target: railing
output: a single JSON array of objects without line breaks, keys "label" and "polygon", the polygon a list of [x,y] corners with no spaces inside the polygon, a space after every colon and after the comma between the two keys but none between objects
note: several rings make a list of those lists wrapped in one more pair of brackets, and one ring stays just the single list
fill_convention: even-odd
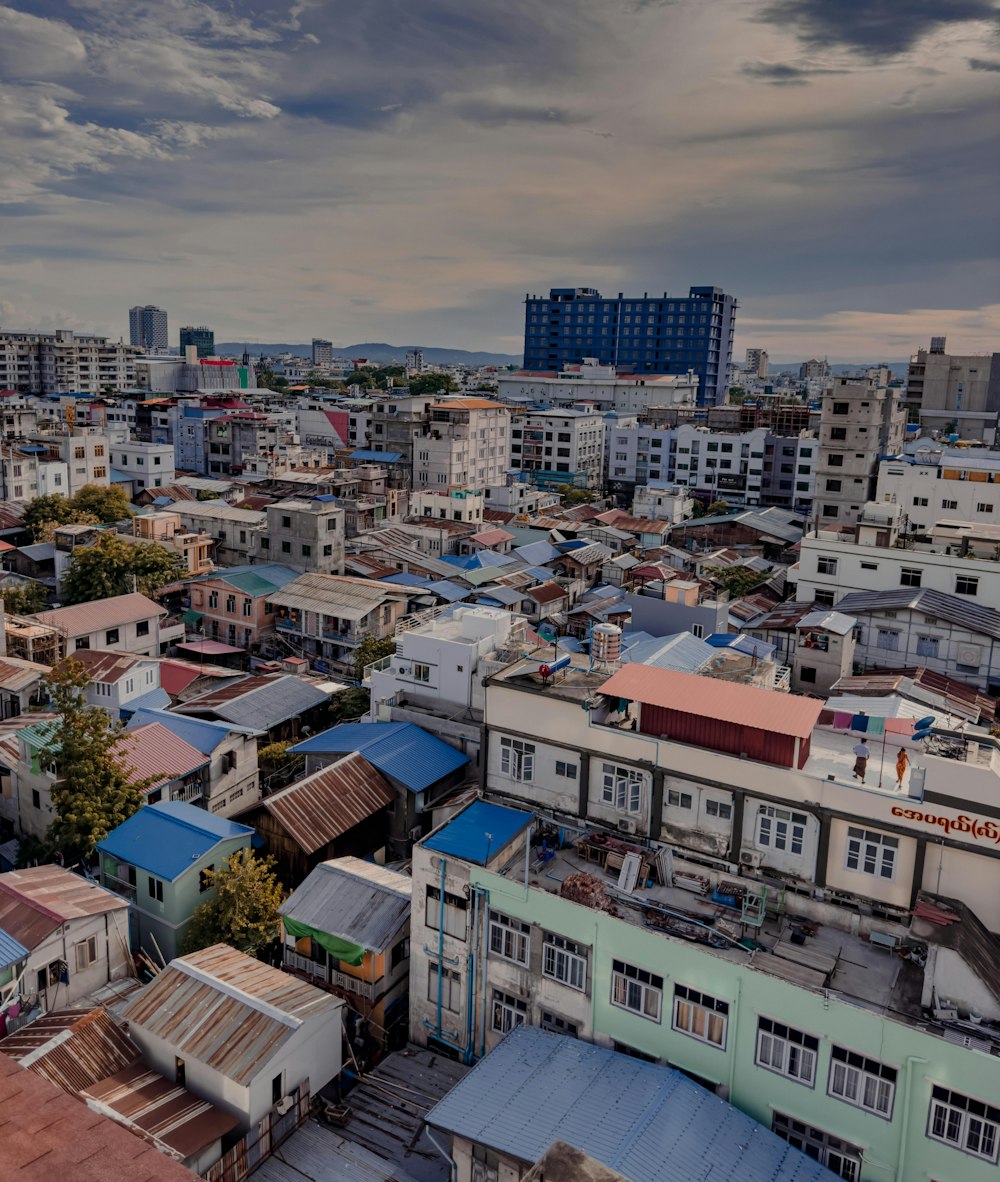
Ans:
[{"label": "railing", "polygon": [[108,889],[133,903],[137,902],[137,889],[135,885],[106,873],[103,877],[103,885]]},{"label": "railing", "polygon": [[278,629],[297,632],[302,632],[302,627],[300,623],[286,618],[277,618],[275,621],[275,627]]},{"label": "railing", "polygon": [[789,666],[785,665],[776,666],[774,688],[777,690],[790,691],[791,670]]},{"label": "railing", "polygon": [[331,967],[301,955],[286,947],[284,951],[284,962],[287,967],[306,974],[318,981],[372,1001],[374,997],[374,988],[371,982],[341,972]]},{"label": "railing", "polygon": [[393,656],[389,655],[364,667],[362,681],[363,684],[369,684],[372,673],[380,672],[388,670],[391,666]]},{"label": "railing", "polygon": [[201,799],[204,795],[204,787],[199,783],[187,785],[179,789],[172,795],[172,799],[176,801],[190,802]]}]

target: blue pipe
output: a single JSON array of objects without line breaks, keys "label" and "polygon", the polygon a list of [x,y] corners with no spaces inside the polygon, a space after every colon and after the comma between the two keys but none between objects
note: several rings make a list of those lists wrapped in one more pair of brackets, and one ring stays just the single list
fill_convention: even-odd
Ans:
[{"label": "blue pipe", "polygon": [[439,1038],[443,1033],[443,948],[445,917],[445,887],[446,861],[442,856],[441,865],[439,896],[439,929],[438,952],[437,1024],[437,1031]]}]

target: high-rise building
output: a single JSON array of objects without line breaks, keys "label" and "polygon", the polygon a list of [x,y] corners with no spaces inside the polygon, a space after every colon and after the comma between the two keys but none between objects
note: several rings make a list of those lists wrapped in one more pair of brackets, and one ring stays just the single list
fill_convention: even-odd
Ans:
[{"label": "high-rise building", "polygon": [[615,366],[619,373],[697,374],[699,381],[699,403],[712,406],[726,399],[726,375],[731,357],[736,299],[715,287],[691,287],[687,297],[631,297],[603,298],[597,290],[586,288],[554,288],[547,297],[526,296],[524,366],[528,370],[557,372],[590,358],[600,365]]},{"label": "high-rise building", "polygon": [[212,357],[215,351],[214,332],[206,326],[182,326],[180,330],[180,345],[182,354],[187,346],[196,346],[198,358]]},{"label": "high-rise building", "polygon": [[829,377],[831,373],[831,369],[827,360],[810,359],[802,363],[799,368],[799,379],[804,381],[821,380]]},{"label": "high-rise building", "polygon": [[744,371],[760,378],[766,378],[768,374],[768,352],[761,348],[747,348],[746,353]]},{"label": "high-rise building", "polygon": [[904,401],[913,421],[920,421],[924,427],[952,430],[969,438],[988,438],[996,426],[1000,403],[1000,353],[973,355],[951,355],[946,352],[946,337],[932,337],[930,350],[920,349],[910,360]]},{"label": "high-rise building", "polygon": [[129,309],[130,343],[149,352],[165,351],[169,347],[168,328],[168,319],[166,311],[154,305],[137,306]]},{"label": "high-rise building", "polygon": [[407,374],[419,374],[423,371],[424,365],[424,359],[423,352],[419,350],[407,351],[405,358],[405,367]]},{"label": "high-rise building", "polygon": [[333,357],[333,349],[332,342],[328,340],[317,338],[312,339],[312,365],[328,365],[332,363]]},{"label": "high-rise building", "polygon": [[27,394],[99,394],[107,392],[119,393],[134,388],[136,351],[121,342],[112,342],[104,337],[77,334],[70,330],[60,329],[52,333],[0,333],[0,389],[10,389]]}]

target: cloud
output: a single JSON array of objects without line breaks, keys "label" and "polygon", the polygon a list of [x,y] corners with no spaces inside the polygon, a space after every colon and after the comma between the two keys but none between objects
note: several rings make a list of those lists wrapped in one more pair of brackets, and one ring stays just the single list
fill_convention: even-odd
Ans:
[{"label": "cloud", "polygon": [[993,60],[977,58],[967,58],[969,68],[975,71],[992,72],[1000,72],[1000,60]]},{"label": "cloud", "polygon": [[813,48],[827,50],[831,47],[845,47],[873,59],[882,59],[905,53],[913,49],[921,39],[948,26],[976,21],[997,22],[997,9],[992,0],[772,0],[759,15],[762,21],[782,27],[792,26],[801,41]]},{"label": "cloud", "polygon": [[754,80],[763,81],[775,86],[806,85],[815,77],[827,75],[841,75],[851,72],[845,69],[835,69],[794,65],[784,62],[771,63],[767,62],[747,62],[741,68],[741,74]]},{"label": "cloud", "polygon": [[0,76],[10,79],[56,78],[79,71],[86,61],[86,50],[83,41],[70,25],[64,22],[42,18],[7,7],[0,7]]}]

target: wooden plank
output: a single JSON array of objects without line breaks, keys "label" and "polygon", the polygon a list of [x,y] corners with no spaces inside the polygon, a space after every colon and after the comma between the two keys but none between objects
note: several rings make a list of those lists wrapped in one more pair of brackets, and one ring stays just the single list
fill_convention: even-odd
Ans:
[{"label": "wooden plank", "polygon": [[638,855],[630,853],[626,855],[623,861],[618,881],[618,888],[628,893],[632,893],[635,889],[638,882],[642,861]]}]

